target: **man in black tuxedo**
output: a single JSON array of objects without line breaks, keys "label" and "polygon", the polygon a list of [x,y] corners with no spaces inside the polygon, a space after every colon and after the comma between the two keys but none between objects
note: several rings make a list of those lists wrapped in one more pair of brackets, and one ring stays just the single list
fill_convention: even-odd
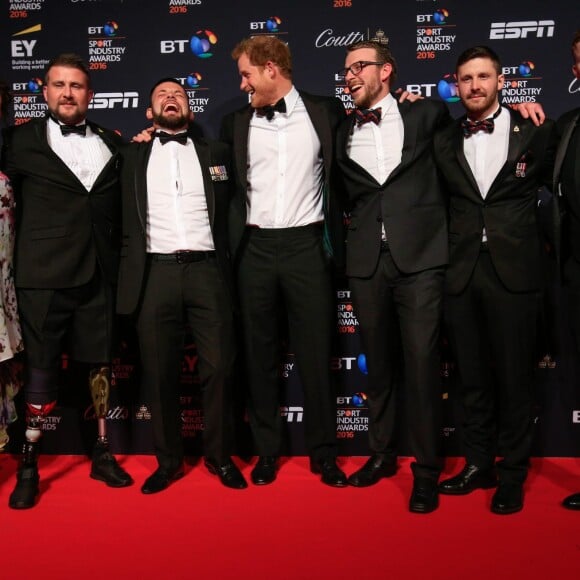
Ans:
[{"label": "man in black tuxedo", "polygon": [[395,442],[397,344],[400,339],[404,361],[404,385],[409,413],[409,424],[416,461],[413,465],[414,484],[409,506],[412,512],[429,513],[438,507],[437,482],[441,467],[439,411],[440,407],[439,340],[444,266],[447,262],[447,229],[445,201],[433,158],[432,139],[436,130],[452,121],[444,103],[427,100],[397,103],[390,92],[396,76],[396,63],[387,45],[372,41],[363,41],[348,47],[343,75],[357,108],[339,128],[337,136],[337,157],[352,207],[347,240],[347,273],[368,366],[369,439],[372,455],[362,468],[349,477],[349,484],[359,487],[369,486],[395,473],[397,457]]},{"label": "man in black tuxedo", "polygon": [[[563,265],[563,284],[568,296],[568,305],[573,332],[578,351],[580,351],[580,162],[580,107],[562,115],[556,125],[560,141],[556,157],[554,173],[554,191],[561,193],[565,211],[562,246],[565,257]],[[580,30],[573,39],[572,47],[573,65],[572,70],[576,78],[580,81]],[[580,493],[575,493],[564,499],[563,504],[567,509],[580,510]]]},{"label": "man in black tuxedo", "polygon": [[451,344],[455,352],[465,413],[463,432],[466,463],[460,474],[441,483],[440,492],[448,494],[466,494],[477,488],[496,487],[495,456],[504,456],[497,466],[500,484],[492,499],[491,511],[500,514],[515,513],[523,508],[523,484],[527,475],[533,429],[533,376],[537,313],[543,278],[540,237],[536,215],[537,191],[543,184],[550,185],[556,140],[553,122],[549,120],[539,127],[499,104],[498,95],[505,81],[498,56],[489,47],[477,46],[462,52],[457,63],[457,83],[460,99],[468,114],[435,136],[436,160],[450,192],[449,231],[450,261],[446,276],[446,314]]},{"label": "man in black tuxedo", "polygon": [[162,491],[173,481],[183,475],[183,451],[179,414],[179,381],[186,326],[190,327],[197,349],[205,419],[204,440],[205,465],[226,486],[238,489],[248,487],[242,475],[230,457],[231,439],[231,379],[235,350],[233,323],[233,288],[228,249],[227,215],[230,198],[230,153],[224,144],[206,141],[187,132],[191,114],[186,92],[175,78],[163,78],[154,85],[151,92],[151,104],[146,113],[157,131],[152,141],[129,145],[125,150],[122,174],[123,204],[123,240],[119,278],[117,310],[120,314],[135,315],[145,391],[151,406],[155,450],[159,467],[143,484],[141,492],[150,494]]},{"label": "man in black tuxedo", "polygon": [[231,246],[236,265],[249,384],[248,415],[259,459],[251,474],[253,483],[260,485],[273,483],[277,471],[282,439],[279,392],[280,343],[277,324],[282,301],[288,315],[289,333],[305,395],[304,412],[305,434],[312,472],[321,474],[323,483],[341,487],[346,485],[346,477],[336,464],[336,400],[330,377],[331,342],[336,329],[330,254],[340,252],[342,217],[332,185],[335,128],[345,113],[342,105],[337,99],[310,95],[294,88],[291,75],[291,57],[287,45],[275,37],[261,36],[244,40],[232,51],[242,79],[240,89],[250,96],[250,105],[225,117],[220,135],[233,147],[237,191],[231,207]]},{"label": "man in black tuxedo", "polygon": [[114,309],[114,286],[117,278],[120,237],[120,190],[118,178],[120,140],[115,134],[87,121],[85,117],[93,93],[88,70],[81,58],[73,54],[63,54],[52,60],[47,68],[43,90],[49,113],[48,117],[8,130],[5,141],[5,168],[14,185],[17,207],[15,262],[15,279],[26,354],[25,400],[27,407],[27,423],[23,456],[18,470],[16,486],[9,499],[10,508],[20,509],[33,507],[39,492],[38,453],[43,421],[56,404],[61,353],[65,348],[72,359],[91,364],[90,385],[98,421],[99,435],[92,456],[91,476],[113,487],[129,486],[133,481],[109,452],[105,424],[108,407],[111,346]]}]

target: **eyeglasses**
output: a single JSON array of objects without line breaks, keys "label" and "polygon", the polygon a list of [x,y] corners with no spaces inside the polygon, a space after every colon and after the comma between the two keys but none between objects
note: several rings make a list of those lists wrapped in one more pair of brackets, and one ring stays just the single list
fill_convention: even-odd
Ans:
[{"label": "eyeglasses", "polygon": [[338,74],[345,77],[350,71],[354,76],[358,76],[361,72],[366,66],[373,65],[382,66],[385,62],[369,61],[357,61],[349,67],[339,70]]}]

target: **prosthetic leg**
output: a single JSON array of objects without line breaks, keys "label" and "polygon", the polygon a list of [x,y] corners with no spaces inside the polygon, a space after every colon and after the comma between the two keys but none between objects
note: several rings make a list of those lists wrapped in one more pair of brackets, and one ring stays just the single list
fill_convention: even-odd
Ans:
[{"label": "prosthetic leg", "polygon": [[56,405],[56,400],[50,403],[41,405],[27,403],[26,418],[27,425],[22,455],[17,474],[17,483],[9,498],[9,507],[13,509],[25,509],[33,507],[39,494],[39,483],[38,460],[40,441],[42,434],[42,425],[46,417]]},{"label": "prosthetic leg", "polygon": [[110,367],[101,365],[90,370],[89,379],[89,384],[98,424],[98,435],[92,456],[91,478],[104,482],[111,487],[124,487],[132,484],[133,480],[129,474],[119,466],[116,460],[110,452],[106,431],[106,416],[109,409],[110,377]]}]

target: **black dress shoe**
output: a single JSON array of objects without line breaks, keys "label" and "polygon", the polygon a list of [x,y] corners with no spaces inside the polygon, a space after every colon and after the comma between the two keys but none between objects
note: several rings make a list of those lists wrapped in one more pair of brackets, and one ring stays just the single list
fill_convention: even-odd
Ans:
[{"label": "black dress shoe", "polygon": [[118,488],[132,485],[134,482],[132,478],[124,469],[120,467],[115,458],[110,452],[107,445],[97,442],[93,451],[92,462],[90,477],[96,480],[105,482],[107,486]]},{"label": "black dress shoe", "polygon": [[455,476],[445,480],[439,484],[439,492],[443,494],[452,495],[465,495],[477,489],[489,489],[497,486],[497,479],[494,468],[483,469],[473,465],[466,464],[460,473]]},{"label": "black dress shoe", "polygon": [[33,465],[26,465],[19,468],[17,475],[17,483],[9,498],[9,507],[13,509],[25,509],[32,508],[35,504],[39,494],[39,476],[37,466],[36,464]]},{"label": "black dress shoe", "polygon": [[500,483],[498,488],[494,494],[491,504],[491,511],[496,514],[505,515],[519,512],[523,507],[523,489],[522,485],[516,484],[504,484]]},{"label": "black dress shoe", "polygon": [[273,456],[260,456],[255,466],[251,472],[251,481],[256,485],[264,485],[272,483],[276,478],[278,466],[277,463],[277,457]]},{"label": "black dress shoe", "polygon": [[337,466],[336,458],[332,457],[329,457],[318,460],[310,459],[310,468],[312,473],[317,474],[321,474],[321,480],[324,484],[335,487],[343,487],[347,486],[347,479],[345,473]]},{"label": "black dress shoe", "polygon": [[176,470],[168,470],[164,468],[158,467],[154,473],[146,479],[141,488],[141,492],[144,494],[152,494],[160,492],[164,490],[173,482],[184,476],[184,472],[181,467]]},{"label": "black dress shoe", "polygon": [[210,473],[217,475],[224,486],[235,489],[243,489],[249,486],[240,471],[230,458],[225,461],[226,462],[220,463],[211,459],[205,458],[204,462]]},{"label": "black dress shoe", "polygon": [[397,469],[396,462],[388,461],[377,455],[372,455],[360,469],[352,474],[348,478],[348,483],[353,486],[358,487],[366,487],[376,484],[382,478],[387,478],[395,475]]},{"label": "black dress shoe", "polygon": [[576,493],[569,496],[564,499],[562,503],[563,507],[572,510],[580,510],[580,493]]},{"label": "black dress shoe", "polygon": [[414,481],[412,492],[409,504],[409,511],[416,513],[428,513],[432,512],[438,508],[439,503],[437,482],[433,480],[422,478],[416,478]]}]

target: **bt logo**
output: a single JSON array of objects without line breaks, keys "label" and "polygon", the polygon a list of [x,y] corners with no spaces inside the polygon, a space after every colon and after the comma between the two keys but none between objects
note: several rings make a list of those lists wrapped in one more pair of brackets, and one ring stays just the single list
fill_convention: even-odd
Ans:
[{"label": "bt logo", "polygon": [[450,73],[445,75],[439,82],[437,86],[438,93],[441,98],[447,102],[451,103],[459,101],[456,76]]},{"label": "bt logo", "polygon": [[27,88],[30,92],[35,93],[40,93],[42,89],[43,85],[43,81],[39,78],[35,77],[35,78],[30,79],[27,84]]},{"label": "bt logo", "polygon": [[188,40],[160,40],[160,54],[184,53],[188,44],[192,53],[200,58],[208,58],[214,55],[210,52],[211,46],[217,43],[217,36],[209,30],[199,30]]},{"label": "bt logo", "polygon": [[199,88],[199,84],[202,78],[200,74],[196,72],[192,72],[187,76],[186,81],[187,86],[193,89]]},{"label": "bt logo", "polygon": [[106,36],[111,37],[116,35],[119,27],[117,22],[113,21],[108,21],[102,26],[88,27],[88,35],[98,35],[103,34]]},{"label": "bt logo", "polygon": [[447,18],[450,16],[449,11],[443,8],[436,10],[434,14],[417,14],[417,23],[422,23],[431,22],[435,24],[440,25],[446,24]]},{"label": "bt logo", "polygon": [[262,21],[250,22],[250,30],[265,30],[270,33],[274,33],[278,32],[282,21],[278,16],[270,16],[266,21]]},{"label": "bt logo", "polygon": [[210,52],[211,45],[215,45],[217,42],[217,38],[215,34],[209,30],[199,30],[190,38],[190,48],[194,55],[198,56],[200,58],[209,58],[214,54]]}]

